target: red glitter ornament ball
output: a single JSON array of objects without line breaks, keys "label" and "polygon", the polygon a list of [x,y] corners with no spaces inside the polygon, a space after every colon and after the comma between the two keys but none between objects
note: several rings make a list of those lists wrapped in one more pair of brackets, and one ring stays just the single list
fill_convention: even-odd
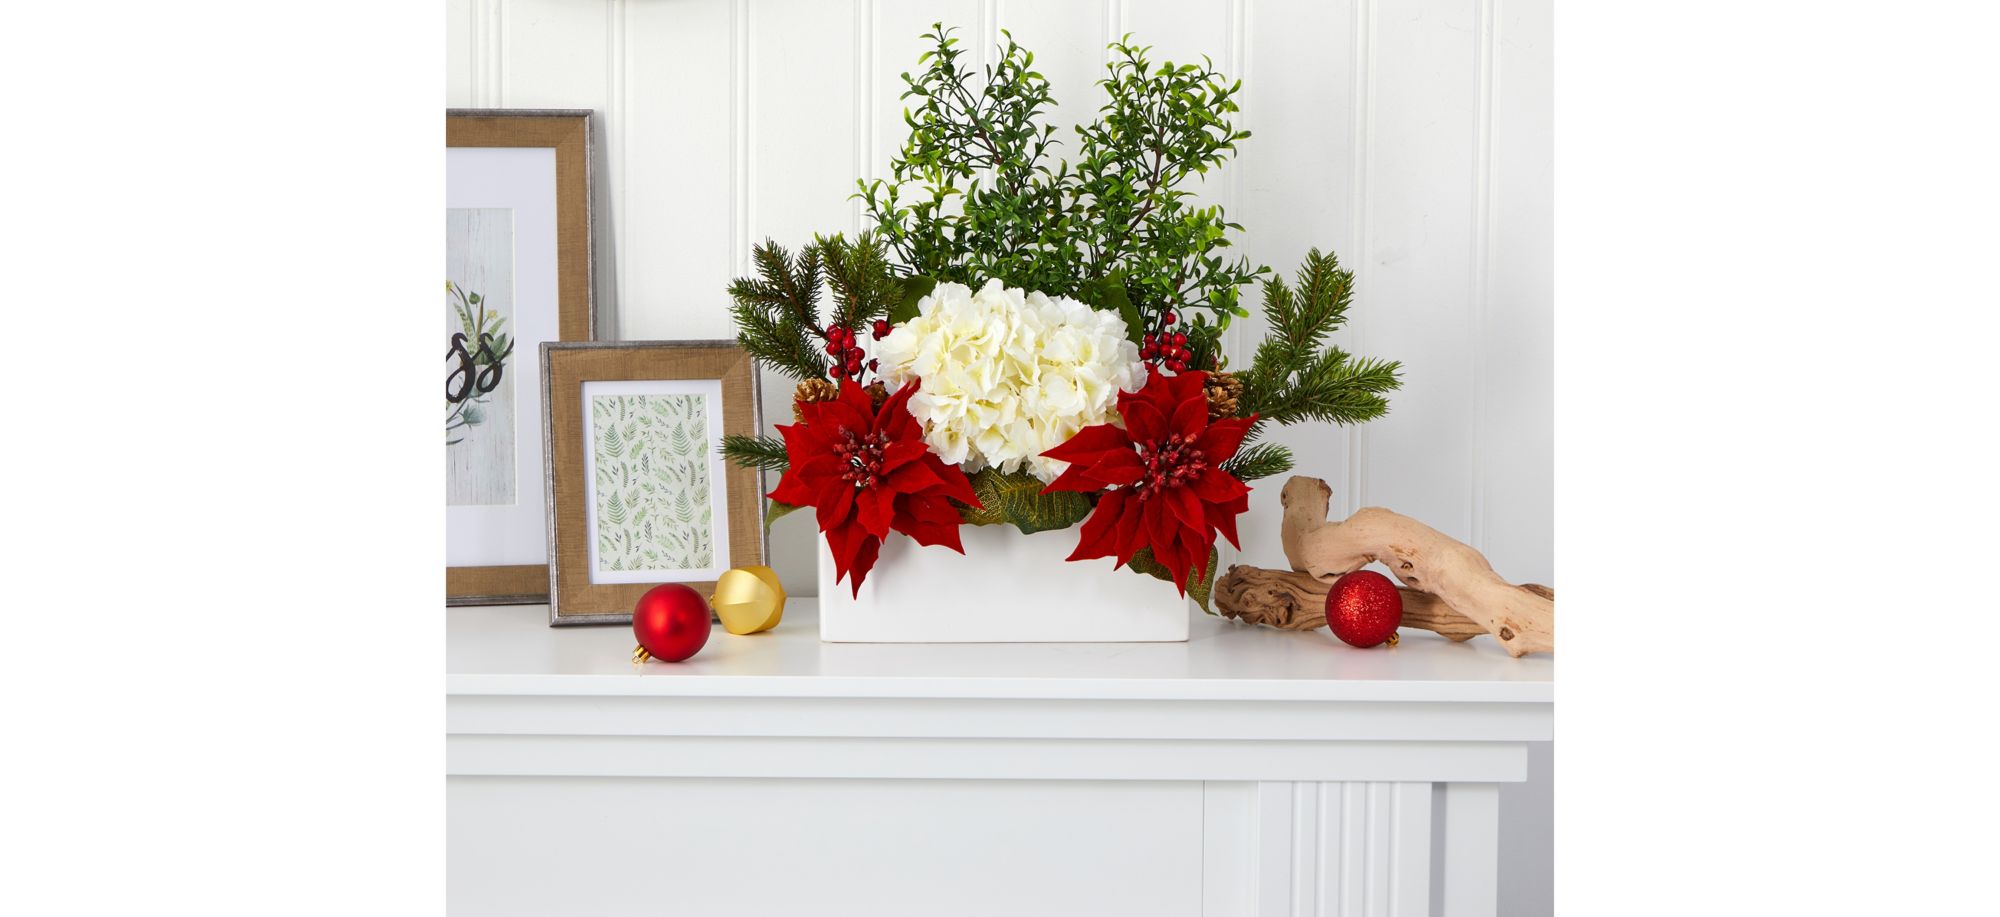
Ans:
[{"label": "red glitter ornament ball", "polygon": [[1402,599],[1394,583],[1382,574],[1365,569],[1342,575],[1333,585],[1326,600],[1326,620],[1334,635],[1344,642],[1359,648],[1372,647],[1387,641],[1394,645],[1396,632],[1402,618]]},{"label": "red glitter ornament ball", "polygon": [[651,589],[641,596],[633,611],[633,631],[640,646],[653,657],[668,662],[677,662],[690,658],[703,648],[711,632],[711,611],[708,602],[693,588],[680,584],[665,584]]}]

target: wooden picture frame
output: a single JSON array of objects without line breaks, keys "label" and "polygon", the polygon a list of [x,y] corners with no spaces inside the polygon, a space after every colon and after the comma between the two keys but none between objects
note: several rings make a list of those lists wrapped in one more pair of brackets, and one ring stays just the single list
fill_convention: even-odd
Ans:
[{"label": "wooden picture frame", "polygon": [[[535,462],[543,450],[533,361],[543,341],[589,341],[595,339],[592,220],[593,135],[589,110],[447,110],[447,395],[446,605],[539,603],[548,600],[545,494],[534,493],[545,482]],[[504,397],[476,405],[471,417],[486,429],[466,428],[465,398],[487,399],[488,390],[466,391],[466,373],[492,378],[488,365],[506,362]],[[506,295],[469,299],[464,278],[450,276],[457,269],[489,274]],[[498,345],[480,354],[490,301],[502,304],[489,315],[504,315]],[[476,311],[472,332],[453,342],[454,306]],[[481,258],[505,270],[468,267]],[[542,150],[553,151],[553,176],[549,174]],[[474,448],[454,454],[470,437]]]},{"label": "wooden picture frame", "polygon": [[659,583],[682,582],[708,597],[721,571],[766,563],[762,472],[729,464],[720,455],[721,436],[756,435],[760,428],[758,374],[752,357],[732,341],[543,343],[541,353],[549,557],[550,624],[627,623],[641,594]]}]

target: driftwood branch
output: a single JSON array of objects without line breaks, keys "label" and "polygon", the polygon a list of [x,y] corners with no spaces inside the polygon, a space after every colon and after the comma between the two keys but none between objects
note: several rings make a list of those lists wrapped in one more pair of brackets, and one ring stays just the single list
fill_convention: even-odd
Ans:
[{"label": "driftwood branch", "polygon": [[[1511,656],[1553,650],[1553,592],[1544,587],[1518,586],[1501,579],[1479,552],[1413,519],[1379,508],[1364,508],[1341,523],[1326,519],[1332,490],[1320,479],[1295,475],[1282,490],[1281,542],[1289,563],[1306,579],[1264,576],[1278,572],[1236,568],[1215,589],[1226,614],[1248,620],[1256,617],[1302,623],[1278,626],[1300,626],[1315,613],[1323,624],[1325,591],[1339,576],[1379,560],[1404,587],[1406,623],[1460,639],[1470,636],[1455,615],[1492,634]],[[1270,604],[1271,610],[1252,611],[1252,604]],[[1305,588],[1307,580],[1319,584],[1316,590]],[[1293,610],[1280,610],[1288,602]]]},{"label": "driftwood branch", "polygon": [[[1300,571],[1283,571],[1236,564],[1215,585],[1213,599],[1218,614],[1250,623],[1297,630],[1311,630],[1325,626],[1325,601],[1331,585]],[[1483,626],[1453,609],[1438,596],[1405,587],[1398,587],[1403,599],[1403,626],[1433,631],[1458,643],[1487,632]],[[1530,583],[1520,587],[1553,600],[1553,589]]]}]

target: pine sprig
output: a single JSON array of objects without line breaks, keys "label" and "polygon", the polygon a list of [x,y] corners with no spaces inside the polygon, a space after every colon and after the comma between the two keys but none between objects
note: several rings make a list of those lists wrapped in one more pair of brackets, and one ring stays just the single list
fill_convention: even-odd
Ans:
[{"label": "pine sprig", "polygon": [[1252,395],[1247,382],[1245,399],[1253,399],[1260,420],[1286,425],[1307,421],[1319,421],[1347,425],[1358,424],[1387,414],[1388,404],[1383,394],[1400,386],[1398,362],[1351,357],[1337,350],[1329,350],[1309,358],[1309,363],[1288,376],[1288,384],[1273,393]]},{"label": "pine sprig", "polygon": [[1244,448],[1221,466],[1222,470],[1245,482],[1286,473],[1294,467],[1294,456],[1288,448],[1278,444],[1262,443]]},{"label": "pine sprig", "polygon": [[1400,387],[1400,362],[1353,357],[1324,342],[1344,320],[1352,299],[1353,272],[1341,269],[1334,254],[1310,251],[1297,274],[1296,290],[1276,276],[1265,282],[1263,313],[1270,327],[1248,370],[1239,375],[1244,387],[1242,405],[1259,416],[1258,426],[1269,421],[1284,425],[1310,420],[1354,425],[1384,415],[1389,406],[1382,394]]},{"label": "pine sprig", "polygon": [[819,236],[808,250],[822,261],[832,297],[835,322],[845,327],[861,329],[874,319],[887,316],[891,307],[902,300],[902,285],[891,269],[882,246],[871,236],[866,236],[858,243],[850,243],[837,234],[831,237]]},{"label": "pine sprig", "polygon": [[794,258],[782,247],[770,241],[752,250],[758,277],[737,279],[730,284],[731,314],[738,328],[737,342],[752,356],[798,380],[825,379],[830,365],[825,346],[827,332],[819,311],[823,282],[832,294],[832,321],[858,331],[902,300],[902,280],[894,274],[879,240],[870,233],[851,243],[837,234],[817,237]]},{"label": "pine sprig", "polygon": [[817,311],[821,271],[820,254],[817,246],[808,246],[794,262],[789,253],[773,241],[753,248],[753,260],[760,276],[756,278],[739,278],[730,283],[731,314],[738,329],[737,342],[756,359],[797,379],[824,378],[829,365],[822,347],[814,339],[823,334],[818,327]]},{"label": "pine sprig", "polygon": [[785,471],[789,463],[785,446],[780,439],[773,437],[738,435],[728,435],[723,438],[720,452],[730,461],[740,467],[750,467],[766,470]]}]

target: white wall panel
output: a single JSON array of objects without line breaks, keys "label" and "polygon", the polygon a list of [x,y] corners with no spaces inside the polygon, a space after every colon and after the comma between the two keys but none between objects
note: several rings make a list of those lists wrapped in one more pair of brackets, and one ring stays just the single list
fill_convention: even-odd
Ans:
[{"label": "white wall panel", "polygon": [[1199,915],[1202,909],[1203,789],[1200,783],[809,780],[776,781],[524,777],[452,777],[447,781],[449,902],[453,913],[489,915],[622,914],[761,915],[1006,915]]},{"label": "white wall panel", "polygon": [[[1242,144],[1235,166],[1239,191],[1232,218],[1246,226],[1241,249],[1254,263],[1269,264],[1289,282],[1306,252],[1315,247],[1338,254],[1347,268],[1358,268],[1356,206],[1356,91],[1352,2],[1255,4],[1243,47],[1246,70],[1243,109],[1254,136]],[[1323,425],[1271,429],[1267,438],[1292,449],[1298,461],[1295,473],[1320,477],[1334,486],[1333,512],[1344,515],[1353,505],[1348,480],[1350,430]],[[1244,557],[1269,567],[1283,563],[1276,526],[1260,521],[1279,518],[1279,487],[1261,486],[1252,491],[1250,516],[1260,522],[1240,527]],[[1245,300],[1253,315],[1244,320],[1232,361],[1246,363],[1267,327],[1258,311],[1262,297],[1253,291]],[[1353,350],[1352,333],[1344,330],[1334,337],[1340,346]]]},{"label": "white wall panel", "polygon": [[1497,569],[1519,580],[1553,584],[1553,401],[1552,263],[1553,133],[1551,11],[1547,0],[1489,0],[1493,7],[1492,53],[1490,213],[1484,229],[1490,234],[1482,324],[1477,329],[1481,346],[1479,465],[1479,508],[1484,512],[1474,536]]},{"label": "white wall panel", "polygon": [[[499,0],[446,0],[445,103],[455,107],[578,107],[599,110],[597,278],[602,336],[632,339],[729,337],[724,285],[746,267],[749,246],[767,235],[792,248],[814,233],[857,229],[852,179],[880,175],[904,136],[901,73],[912,68],[932,21],[956,25],[973,61],[990,61],[999,29],[1011,30],[1054,84],[1066,150],[1075,146],[1066,126],[1096,110],[1105,42],[1127,31],[1161,58],[1211,57],[1224,72],[1245,78],[1241,124],[1254,132],[1235,162],[1201,190],[1248,227],[1239,250],[1289,276],[1308,247],[1332,248],[1358,276],[1353,322],[1337,341],[1359,354],[1403,360],[1407,376],[1387,418],[1354,431],[1307,426],[1273,433],[1299,455],[1301,472],[1329,480],[1339,514],[1367,503],[1395,508],[1478,545],[1505,577],[1552,583],[1552,24],[1547,0]],[[813,590],[811,518],[800,514],[772,531],[773,564],[797,594]],[[1278,564],[1276,480],[1258,489],[1242,528],[1247,562]],[[767,376],[766,418],[787,422],[789,383]],[[1523,828],[1510,811],[1506,830],[1534,832],[1502,849],[1547,850],[1546,821]],[[1246,360],[1263,326],[1253,316],[1228,341],[1233,360]],[[1502,913],[1533,912],[1547,887],[1503,895]],[[1547,784],[1523,798],[1540,809]]]},{"label": "white wall panel", "polygon": [[446,0],[446,52],[445,57],[446,107],[470,107],[473,103],[473,87],[476,81],[472,50],[472,0]]},{"label": "white wall panel", "polygon": [[609,247],[617,252],[621,335],[627,339],[721,338],[734,336],[726,312],[725,284],[740,270],[729,226],[737,216],[735,189],[740,169],[735,158],[738,103],[732,94],[737,4],[727,0],[619,0],[613,4],[623,27],[618,49],[624,63],[615,113],[607,113],[607,141],[612,161],[613,205],[618,235]]},{"label": "white wall panel", "polygon": [[1472,513],[1474,356],[1471,293],[1477,105],[1476,5],[1468,0],[1410,0],[1375,4],[1366,17],[1369,54],[1364,219],[1357,269],[1356,343],[1364,352],[1403,360],[1407,376],[1388,417],[1362,428],[1357,500],[1390,507],[1461,539],[1469,538]]},{"label": "white wall panel", "polygon": [[604,112],[610,102],[614,70],[608,50],[619,5],[605,2],[579,3],[574,0],[506,0],[501,65],[502,84],[507,88],[502,106],[521,108],[588,108]]},{"label": "white wall panel", "polygon": [[854,160],[852,156],[857,128],[852,79],[855,52],[853,4],[823,0],[750,0],[748,78],[751,105],[747,155],[749,203],[748,241],[754,245],[768,238],[793,249],[816,234],[847,231],[853,223]]},{"label": "white wall panel", "polygon": [[1095,83],[1103,77],[1106,17],[1102,5],[1072,0],[997,0],[998,27],[1011,33],[1015,41],[1034,54],[1034,68],[1049,80],[1055,103],[1047,122],[1057,126],[1057,156],[1075,152],[1077,145],[1073,125],[1093,119],[1104,95]]}]

